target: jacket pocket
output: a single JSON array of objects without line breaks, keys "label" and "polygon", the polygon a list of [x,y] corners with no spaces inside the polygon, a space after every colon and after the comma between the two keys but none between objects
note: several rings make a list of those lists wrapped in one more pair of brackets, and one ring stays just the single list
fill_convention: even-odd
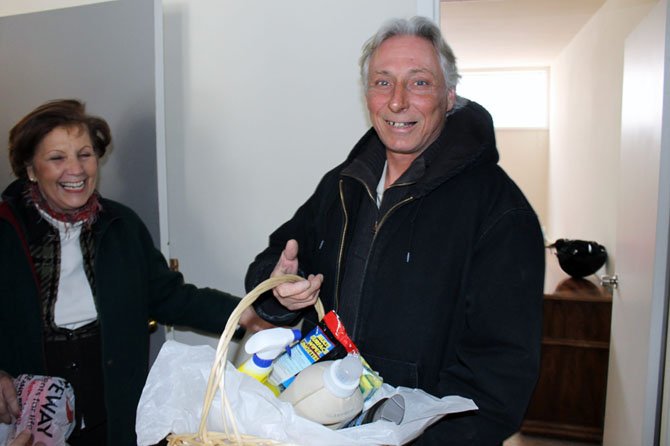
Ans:
[{"label": "jacket pocket", "polygon": [[401,386],[412,388],[418,388],[418,368],[415,363],[399,360],[381,357],[368,353],[362,353],[365,360],[369,363],[373,370],[377,371],[386,383],[396,387]]}]

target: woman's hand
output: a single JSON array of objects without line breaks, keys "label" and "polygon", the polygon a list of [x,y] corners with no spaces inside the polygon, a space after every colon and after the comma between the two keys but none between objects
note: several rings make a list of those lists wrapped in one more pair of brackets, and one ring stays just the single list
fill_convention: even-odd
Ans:
[{"label": "woman's hand", "polygon": [[14,385],[13,377],[4,371],[0,370],[0,423],[9,424],[20,415],[20,410]]},{"label": "woman's hand", "polygon": [[[283,306],[292,311],[307,307],[312,306],[316,303],[323,280],[323,274],[315,275],[311,274],[304,280],[293,283],[285,283],[278,286],[273,289],[273,294]],[[292,239],[288,241],[271,275],[273,277],[288,274],[297,274],[299,265],[298,258],[298,245],[297,241]]]},{"label": "woman's hand", "polygon": [[29,430],[25,430],[18,435],[14,440],[10,442],[8,446],[33,446],[33,438],[32,434]]},{"label": "woman's hand", "polygon": [[273,328],[276,326],[266,321],[259,316],[251,305],[244,310],[240,316],[239,323],[245,330],[252,333],[266,329]]},{"label": "woman's hand", "polygon": [[[4,371],[0,370],[0,423],[11,424],[20,414],[20,410],[14,385],[13,377]],[[33,434],[28,430],[24,430],[13,440],[7,446],[33,446]]]}]

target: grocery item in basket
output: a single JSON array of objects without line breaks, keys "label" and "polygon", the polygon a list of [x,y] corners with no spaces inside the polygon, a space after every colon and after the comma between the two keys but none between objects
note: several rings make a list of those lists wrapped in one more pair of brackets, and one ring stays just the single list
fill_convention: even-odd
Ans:
[{"label": "grocery item in basket", "polygon": [[21,412],[14,426],[14,434],[9,436],[11,440],[26,429],[33,433],[33,444],[43,444],[49,446],[64,446],[66,440],[72,432],[75,424],[74,411],[75,405],[74,394],[71,384],[62,378],[56,377],[23,374],[16,377],[14,381]]},{"label": "grocery item in basket", "polygon": [[238,370],[252,377],[265,384],[269,375],[272,370],[274,359],[286,349],[290,344],[301,339],[301,330],[278,327],[260,331],[252,335],[247,341],[244,346],[246,353],[253,355],[239,366]]},{"label": "grocery item in basket", "polygon": [[361,376],[360,381],[359,388],[363,395],[364,401],[366,401],[370,399],[378,389],[382,387],[383,380],[379,373],[372,369],[365,359],[361,355],[360,359],[363,366],[363,372]]},{"label": "grocery item in basket", "polygon": [[297,414],[307,419],[324,425],[333,429],[338,428],[356,416],[362,410],[364,401],[363,396],[359,389],[359,383],[363,368],[362,364],[358,355],[349,354],[345,358],[332,361],[322,361],[309,366],[298,374],[292,384],[278,397],[292,404]]},{"label": "grocery item in basket", "polygon": [[396,394],[390,397],[380,399],[368,409],[362,412],[357,416],[342,427],[343,428],[353,427],[375,422],[380,420],[389,421],[397,425],[401,423],[405,414],[405,400],[401,394]]},{"label": "grocery item in basket", "polygon": [[316,327],[306,334],[300,342],[292,346],[288,351],[277,358],[274,363],[273,369],[268,378],[268,383],[280,392],[285,390],[299,372],[318,361],[323,360],[333,360],[343,358],[349,353],[358,353],[358,349],[348,335],[338,316],[334,311],[329,311],[318,323]]}]

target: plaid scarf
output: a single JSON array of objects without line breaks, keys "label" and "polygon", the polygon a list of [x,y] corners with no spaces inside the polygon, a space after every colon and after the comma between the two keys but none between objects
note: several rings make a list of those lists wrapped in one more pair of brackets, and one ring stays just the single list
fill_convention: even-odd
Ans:
[{"label": "plaid scarf", "polygon": [[57,326],[54,321],[54,313],[60,275],[61,249],[58,229],[39,216],[39,211],[43,211],[54,219],[71,224],[83,222],[80,238],[85,274],[94,293],[95,293],[95,280],[93,272],[94,256],[94,242],[92,226],[102,208],[99,202],[97,191],[92,195],[84,206],[72,213],[67,214],[55,211],[51,208],[40,192],[37,185],[28,182],[24,196],[26,204],[34,209],[37,226],[44,229],[36,231],[35,236],[29,246],[34,266],[39,280],[43,319],[46,340],[59,340],[70,339],[88,335],[97,329],[98,321],[72,331]]},{"label": "plaid scarf", "polygon": [[99,212],[102,208],[99,202],[99,194],[95,190],[84,205],[80,208],[68,213],[59,212],[52,209],[40,191],[37,183],[27,182],[27,199],[29,203],[33,203],[38,209],[44,211],[53,218],[61,222],[73,224],[83,222],[84,227],[90,227],[95,221]]}]

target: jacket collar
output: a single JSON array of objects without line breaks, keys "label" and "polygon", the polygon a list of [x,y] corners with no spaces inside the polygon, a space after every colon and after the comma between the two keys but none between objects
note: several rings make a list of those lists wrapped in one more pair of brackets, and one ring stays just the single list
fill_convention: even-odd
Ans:
[{"label": "jacket collar", "polygon": [[[7,203],[16,217],[29,245],[36,240],[41,240],[47,232],[52,230],[52,226],[42,218],[34,206],[27,205],[24,194],[26,189],[26,180],[18,179],[9,184],[1,194],[2,201]],[[108,200],[100,197],[102,208],[95,223],[92,226],[95,233],[99,234],[103,232],[114,219],[118,217],[118,213]]]},{"label": "jacket collar", "polygon": [[31,246],[38,240],[44,239],[49,231],[53,231],[51,225],[42,218],[35,207],[27,205],[26,193],[27,187],[27,182],[23,179],[18,179],[9,184],[2,194],[2,199],[11,209],[17,220],[29,246]]},{"label": "jacket collar", "polygon": [[[438,137],[410,166],[396,182],[403,184],[415,184],[415,196],[425,195],[449,179],[466,169],[483,164],[496,164],[499,158],[496,146],[492,117],[480,104],[459,97],[459,105],[447,117],[444,128]],[[367,187],[370,193],[376,189],[386,158],[385,147],[372,127],[356,145],[349,155],[341,174],[358,179]]]}]

